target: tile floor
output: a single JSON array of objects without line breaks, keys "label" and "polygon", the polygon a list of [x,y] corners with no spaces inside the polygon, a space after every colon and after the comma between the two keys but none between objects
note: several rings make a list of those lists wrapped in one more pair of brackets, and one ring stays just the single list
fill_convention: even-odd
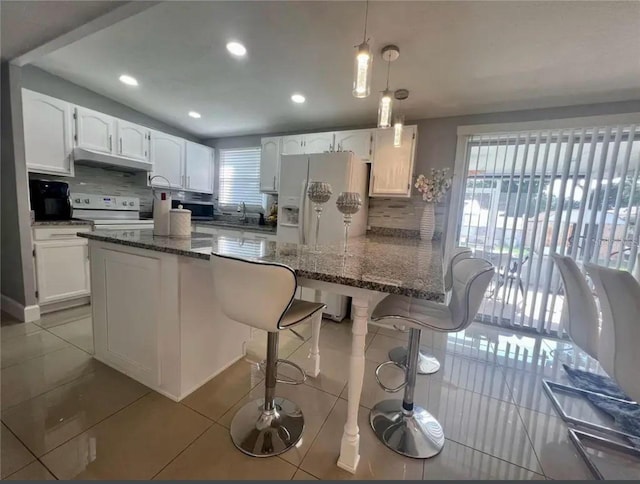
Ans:
[{"label": "tile floor", "polygon": [[[452,335],[423,333],[423,346],[439,358],[442,368],[436,375],[420,377],[415,400],[439,418],[448,440],[439,456],[425,461],[405,458],[390,451],[376,440],[368,424],[368,409],[381,399],[394,398],[377,387],[373,373],[377,364],[387,359],[388,350],[406,341],[406,335],[395,330],[371,326],[367,336],[366,371],[360,411],[361,461],[355,477],[335,466],[346,413],[346,390],[350,340],[350,323],[324,322],[321,334],[322,375],[298,387],[280,385],[277,393],[298,402],[305,414],[306,426],[302,440],[295,448],[277,458],[253,459],[235,450],[227,430],[236,409],[249,399],[261,397],[263,377],[253,364],[265,355],[265,338],[260,334],[248,345],[248,356],[177,404],[91,358],[93,342],[89,306],[47,315],[35,323],[22,324],[3,314],[1,334],[2,410],[0,471],[2,479],[355,479],[589,479],[591,475],[568,438],[567,427],[557,416],[541,386],[541,377],[563,382],[562,362],[598,371],[598,366],[566,342],[532,337],[480,325]],[[300,363],[308,355],[310,328],[304,325],[296,329],[302,338],[286,331],[280,337],[280,356]],[[640,478],[640,465],[616,458],[608,460],[607,477]],[[567,400],[564,404],[576,415],[607,420],[587,405]],[[391,368],[382,375],[388,384],[397,384],[403,376]]]}]

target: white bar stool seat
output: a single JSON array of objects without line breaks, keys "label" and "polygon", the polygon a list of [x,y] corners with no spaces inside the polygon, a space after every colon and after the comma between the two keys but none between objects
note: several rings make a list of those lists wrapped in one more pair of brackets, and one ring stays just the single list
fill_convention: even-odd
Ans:
[{"label": "white bar stool seat", "polygon": [[[276,383],[297,384],[304,382],[305,376],[304,370],[290,361],[278,360],[278,341],[279,331],[291,328],[315,316],[324,309],[325,304],[294,300],[297,283],[295,274],[289,267],[279,264],[265,263],[212,254],[210,259],[213,275],[213,290],[224,314],[230,319],[268,332],[267,355],[265,367],[265,398],[249,402],[236,412],[231,423],[230,432],[234,445],[245,454],[256,457],[267,457],[280,454],[295,446],[302,436],[304,425],[304,417],[299,407],[292,401],[275,396]],[[302,380],[277,379],[277,364],[288,364],[301,372]]]},{"label": "white bar stool seat", "polygon": [[[376,370],[376,379],[386,392],[395,392],[404,388],[404,396],[402,400],[392,399],[377,403],[372,409],[370,415],[370,423],[377,437],[388,447],[398,453],[412,458],[428,458],[437,455],[444,447],[445,437],[441,425],[427,410],[414,404],[414,393],[418,366],[420,338],[421,330],[426,328],[443,332],[456,332],[465,329],[474,319],[489,284],[494,275],[494,268],[487,260],[471,258],[462,260],[454,265],[452,273],[452,289],[448,304],[444,304],[421,300],[404,296],[392,295],[380,302],[373,312],[372,320],[390,325],[404,324],[410,328],[407,365],[400,365],[392,361],[382,363]],[[405,369],[406,379],[403,384],[395,388],[386,387],[379,378],[379,372],[382,367],[389,364],[393,364]]]},{"label": "white bar stool seat", "polygon": [[[450,294],[453,283],[453,276],[452,274],[453,268],[459,261],[473,257],[471,249],[464,247],[455,247],[453,251],[448,263],[444,269],[444,286],[446,294]],[[417,373],[421,375],[435,374],[440,368],[440,364],[436,357],[428,353],[421,349],[419,352],[418,367]],[[408,348],[401,346],[391,349],[388,355],[390,360],[400,365],[406,366],[408,353]]]}]

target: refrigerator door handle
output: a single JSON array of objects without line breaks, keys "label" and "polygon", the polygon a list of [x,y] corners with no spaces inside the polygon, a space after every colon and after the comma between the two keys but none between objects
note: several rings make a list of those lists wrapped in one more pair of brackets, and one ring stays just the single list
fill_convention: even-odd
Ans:
[{"label": "refrigerator door handle", "polygon": [[306,198],[307,181],[306,179],[302,181],[302,185],[299,206],[298,222],[298,226],[299,244],[305,244],[305,236],[304,227],[306,212],[305,210]]}]

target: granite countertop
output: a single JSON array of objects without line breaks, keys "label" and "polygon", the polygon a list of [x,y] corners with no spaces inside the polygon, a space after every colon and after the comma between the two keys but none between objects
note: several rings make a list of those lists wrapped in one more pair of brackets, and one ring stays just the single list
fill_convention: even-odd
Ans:
[{"label": "granite countertop", "polygon": [[73,219],[68,220],[60,220],[40,221],[36,221],[32,222],[32,226],[36,227],[43,226],[64,226],[87,225],[93,225],[93,221],[87,220]]},{"label": "granite countertop", "polygon": [[246,224],[234,221],[218,220],[192,220],[193,224],[197,225],[212,226],[223,228],[227,228],[235,230],[248,231],[272,234],[277,234],[277,227],[266,225],[262,225],[247,223]]},{"label": "granite countertop", "polygon": [[292,268],[298,277],[340,284],[393,294],[397,294],[437,301],[444,301],[442,258],[439,242],[425,242],[418,239],[378,235],[370,235],[353,238],[349,241],[348,254],[345,258],[341,243],[319,246],[319,253],[314,253],[309,246],[260,240],[240,239],[226,235],[216,235],[193,233],[191,239],[175,239],[163,237],[154,237],[151,230],[99,230],[89,233],[79,233],[78,235],[89,239],[206,260],[213,253],[269,262],[282,263]]}]

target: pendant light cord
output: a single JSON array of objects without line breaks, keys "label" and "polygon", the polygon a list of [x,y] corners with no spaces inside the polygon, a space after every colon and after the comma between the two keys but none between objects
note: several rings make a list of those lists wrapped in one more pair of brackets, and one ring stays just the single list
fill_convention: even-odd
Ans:
[{"label": "pendant light cord", "polygon": [[390,89],[389,88],[389,82],[390,70],[390,66],[391,60],[389,59],[387,60],[388,66],[387,73],[386,90]]},{"label": "pendant light cord", "polygon": [[366,43],[367,41],[366,35],[367,33],[368,12],[368,10],[369,0],[366,0],[365,15],[365,22],[363,39],[363,43]]}]

